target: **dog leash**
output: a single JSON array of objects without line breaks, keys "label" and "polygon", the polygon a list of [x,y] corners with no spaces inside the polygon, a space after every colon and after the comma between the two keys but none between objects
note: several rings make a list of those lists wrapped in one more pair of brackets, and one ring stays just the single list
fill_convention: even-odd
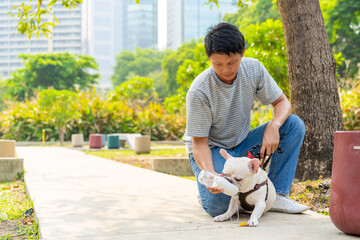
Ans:
[{"label": "dog leash", "polygon": [[[261,148],[262,144],[257,144],[259,145],[256,145],[249,150],[248,153],[247,157],[250,158],[254,158],[254,156],[260,159],[260,152],[258,153],[254,153],[254,150],[257,148]],[[270,161],[271,157],[273,154],[273,153],[269,155],[265,162],[265,158],[264,157],[261,161],[260,167],[261,167],[264,171]],[[276,150],[280,155],[283,152],[279,145],[278,147],[274,152],[275,154]],[[264,154],[265,156],[266,158],[266,149]]]}]

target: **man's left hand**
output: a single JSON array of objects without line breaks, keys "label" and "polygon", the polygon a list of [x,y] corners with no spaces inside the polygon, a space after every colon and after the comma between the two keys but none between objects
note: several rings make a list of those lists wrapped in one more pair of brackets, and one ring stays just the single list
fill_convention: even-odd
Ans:
[{"label": "man's left hand", "polygon": [[279,145],[280,138],[279,133],[279,128],[280,127],[273,125],[271,121],[267,126],[264,135],[262,145],[260,152],[260,158],[263,159],[267,156],[269,156],[273,153],[275,152]]}]

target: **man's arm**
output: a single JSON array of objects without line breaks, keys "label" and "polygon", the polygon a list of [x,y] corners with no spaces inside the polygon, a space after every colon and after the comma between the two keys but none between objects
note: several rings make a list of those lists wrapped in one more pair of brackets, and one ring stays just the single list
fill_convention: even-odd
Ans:
[{"label": "man's arm", "polygon": [[[192,137],[193,151],[193,155],[195,160],[199,167],[203,170],[207,170],[215,173],[215,172],[212,160],[212,154],[210,148],[208,144],[208,138],[206,137]],[[223,192],[223,190],[220,190],[216,188],[210,188],[206,187],[210,192],[214,194]]]},{"label": "man's arm", "polygon": [[206,137],[194,137],[192,138],[193,150],[193,155],[195,160],[200,168],[200,169],[205,170],[212,171],[210,172],[215,172],[212,160],[212,154],[210,148],[208,144],[208,138]]},{"label": "man's arm", "polygon": [[277,148],[278,148],[280,139],[279,133],[279,129],[283,124],[286,120],[290,114],[291,109],[291,105],[287,98],[283,93],[279,98],[272,103],[273,109],[274,107],[273,114],[273,118],[269,124],[267,126],[264,135],[262,145],[260,152],[260,158],[264,159],[265,151],[266,149],[266,155],[268,156],[273,153],[274,153]]}]

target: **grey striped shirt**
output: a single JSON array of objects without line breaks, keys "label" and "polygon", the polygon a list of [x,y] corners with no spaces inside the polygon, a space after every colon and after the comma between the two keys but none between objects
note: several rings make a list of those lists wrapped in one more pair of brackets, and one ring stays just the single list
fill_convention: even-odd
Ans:
[{"label": "grey striped shirt", "polygon": [[264,106],[273,102],[281,96],[282,91],[262,64],[256,59],[243,57],[240,66],[237,76],[232,85],[225,84],[217,77],[212,67],[208,68],[195,78],[187,94],[186,101],[186,108],[187,116],[186,131],[183,139],[187,146],[187,153],[192,153],[192,137],[208,137],[208,142],[210,147],[220,147],[230,149],[240,144],[247,136],[250,130],[251,109],[256,96]]}]

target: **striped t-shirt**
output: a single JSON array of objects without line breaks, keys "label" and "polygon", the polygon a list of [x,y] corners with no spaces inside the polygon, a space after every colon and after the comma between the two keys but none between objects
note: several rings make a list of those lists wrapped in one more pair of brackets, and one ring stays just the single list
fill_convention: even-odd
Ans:
[{"label": "striped t-shirt", "polygon": [[186,131],[183,139],[187,145],[187,153],[192,153],[192,137],[208,137],[208,143],[210,147],[220,147],[230,149],[240,144],[247,136],[250,130],[251,109],[254,101],[255,96],[264,105],[270,104],[281,96],[282,91],[270,75],[264,66],[256,59],[243,57],[238,72],[237,76],[232,85],[225,84],[217,77],[212,67],[208,68],[195,78],[190,88],[187,93],[186,102],[187,121],[186,126]]}]

